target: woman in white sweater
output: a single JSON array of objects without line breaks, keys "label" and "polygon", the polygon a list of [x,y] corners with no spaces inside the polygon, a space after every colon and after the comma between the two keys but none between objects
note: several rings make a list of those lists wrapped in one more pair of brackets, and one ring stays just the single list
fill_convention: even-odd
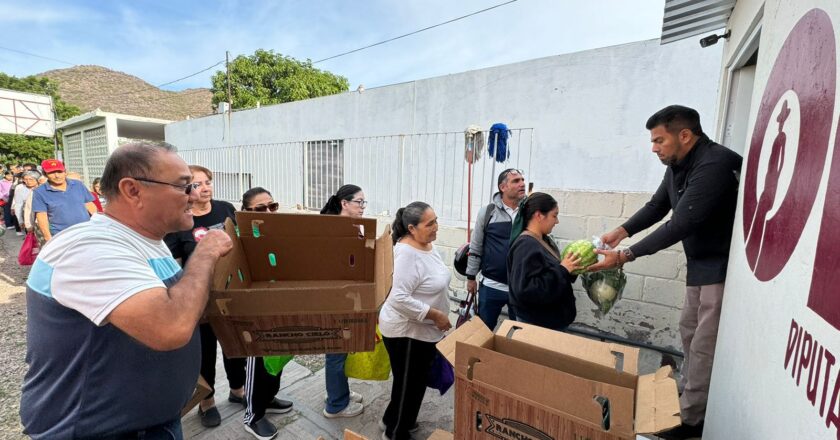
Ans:
[{"label": "woman in white sweater", "polygon": [[392,289],[379,314],[379,325],[390,360],[394,376],[391,397],[380,425],[384,430],[382,438],[388,440],[405,440],[411,438],[410,432],[417,430],[417,418],[425,392],[429,372],[436,354],[435,343],[442,339],[445,331],[450,330],[448,291],[451,274],[433,245],[438,228],[436,212],[427,204],[422,202],[414,202],[398,210],[392,226],[392,236],[395,244],[394,253],[394,268]]}]

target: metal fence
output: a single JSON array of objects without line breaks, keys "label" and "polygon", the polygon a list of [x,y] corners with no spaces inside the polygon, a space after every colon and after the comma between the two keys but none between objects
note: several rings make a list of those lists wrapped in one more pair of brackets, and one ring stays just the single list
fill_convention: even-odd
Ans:
[{"label": "metal fence", "polygon": [[[363,188],[369,204],[367,215],[391,215],[400,207],[418,199],[432,205],[442,223],[463,227],[468,217],[468,175],[472,173],[471,216],[474,221],[476,210],[487,204],[496,190],[496,176],[506,168],[522,169],[527,173],[531,166],[534,130],[530,128],[511,129],[506,145],[510,156],[502,161],[493,160],[486,146],[474,159],[473,166],[469,170],[467,142],[464,132],[430,133],[319,140],[187,150],[179,153],[189,163],[202,165],[216,172],[215,186],[216,198],[236,202],[240,201],[243,192],[253,186],[260,186],[269,190],[281,205],[320,209],[342,183],[353,183]],[[477,133],[472,145],[489,145],[488,131]]]}]

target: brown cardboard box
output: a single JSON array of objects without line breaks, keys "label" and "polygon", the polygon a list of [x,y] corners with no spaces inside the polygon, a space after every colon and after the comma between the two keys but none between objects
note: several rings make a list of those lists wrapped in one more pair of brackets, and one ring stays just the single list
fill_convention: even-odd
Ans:
[{"label": "brown cardboard box", "polygon": [[427,440],[453,440],[453,434],[449,432],[440,429],[436,429],[430,436]]},{"label": "brown cardboard box", "polygon": [[676,383],[670,376],[670,367],[664,367],[655,373],[642,376],[637,375],[638,349],[617,344],[596,341],[517,322],[505,320],[494,335],[479,319],[473,319],[436,344],[439,350],[455,367],[455,439],[483,439],[504,438],[552,440],[556,439],[593,440],[634,439],[636,435],[660,432],[680,424],[679,405]]},{"label": "brown cardboard box", "polygon": [[195,390],[190,400],[183,408],[181,412],[181,417],[183,417],[200,403],[200,401],[207,397],[211,392],[211,388],[203,378],[199,375]]},{"label": "brown cardboard box", "polygon": [[388,227],[380,238],[375,238],[376,220],[320,215],[236,212],[239,235],[230,219],[226,224],[226,231],[234,242],[232,251],[217,263],[206,315],[226,355],[232,357],[290,354],[307,354],[370,351],[374,349],[377,310],[390,290],[393,268],[393,246]]}]

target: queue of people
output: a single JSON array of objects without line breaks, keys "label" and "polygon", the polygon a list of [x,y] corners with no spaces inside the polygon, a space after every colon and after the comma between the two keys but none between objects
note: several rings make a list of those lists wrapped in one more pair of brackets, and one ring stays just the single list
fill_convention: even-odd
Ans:
[{"label": "queue of people", "polygon": [[[227,219],[235,219],[235,206],[213,198],[213,171],[198,165],[187,165],[168,144],[140,142],[121,146],[109,158],[102,177],[91,193],[66,180],[60,161],[46,162],[47,185],[37,186],[37,171],[24,173],[20,195],[31,197],[35,223],[50,243],[39,256],[27,281],[29,369],[22,388],[21,417],[26,433],[33,438],[115,438],[182,439],[179,411],[190,395],[199,373],[214,389],[217,340],[210,326],[200,321],[208,297],[214,264],[233,247],[222,226]],[[604,259],[588,269],[593,271],[621,266],[682,241],[688,258],[686,305],[679,323],[686,355],[683,371],[682,425],[663,435],[667,438],[685,438],[702,432],[737,191],[740,156],[715,143],[703,133],[696,110],[670,105],[648,119],[653,151],[667,168],[663,182],[649,203],[619,227],[601,237],[614,250],[600,251]],[[577,318],[573,286],[581,259],[572,252],[564,257],[550,235],[561,211],[556,199],[544,193],[525,194],[525,172],[508,168],[499,174],[493,203],[479,212],[470,246],[467,289],[478,294],[478,317],[493,330],[504,307],[510,318],[562,332]],[[383,440],[411,440],[436,352],[435,345],[452,326],[448,294],[451,272],[434,246],[439,226],[434,208],[418,200],[399,209],[393,219],[394,265],[392,288],[379,313],[379,324],[393,373],[390,400],[379,421]],[[264,415],[291,411],[293,402],[277,398],[282,374],[268,374],[261,357],[230,359],[221,353],[230,391],[228,401],[244,405],[243,429],[258,439],[272,439],[278,430]],[[326,354],[325,363],[324,418],[356,417],[365,411],[362,395],[352,390],[343,369],[347,354]],[[337,189],[320,214],[362,217],[368,202],[361,187],[349,184]],[[243,211],[276,212],[281,207],[269,190],[255,186],[242,195]],[[197,412],[204,427],[221,424],[213,393],[199,404]],[[617,249],[619,242],[659,222],[670,211],[671,219],[631,247]],[[79,202],[74,212],[52,213],[63,199]],[[13,204],[16,217],[29,229],[25,203]],[[98,211],[94,200],[105,201],[102,214],[73,223]],[[76,258],[60,258],[71,249]]]}]

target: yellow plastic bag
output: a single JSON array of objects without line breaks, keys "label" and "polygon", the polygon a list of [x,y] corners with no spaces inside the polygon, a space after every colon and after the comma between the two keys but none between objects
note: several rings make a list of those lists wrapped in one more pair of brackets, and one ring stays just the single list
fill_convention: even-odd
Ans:
[{"label": "yellow plastic bag", "polygon": [[374,380],[381,381],[388,380],[391,368],[389,357],[387,352],[380,332],[377,325],[374,351],[368,352],[358,352],[348,354],[345,364],[345,376],[363,380]]}]

